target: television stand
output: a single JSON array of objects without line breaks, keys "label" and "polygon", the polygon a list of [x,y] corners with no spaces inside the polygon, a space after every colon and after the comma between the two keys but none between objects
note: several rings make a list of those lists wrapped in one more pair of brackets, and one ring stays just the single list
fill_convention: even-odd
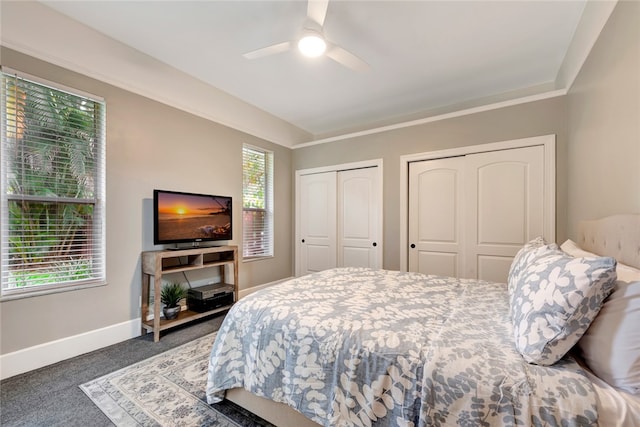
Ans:
[{"label": "television stand", "polygon": [[[238,298],[238,253],[237,246],[220,246],[218,247],[178,248],[156,251],[148,251],[142,252],[142,274],[141,333],[154,332],[154,342],[158,342],[160,338],[160,331],[164,330],[229,309]],[[210,310],[201,311],[182,310],[176,318],[171,320],[161,319],[161,304],[160,297],[163,275],[171,273],[205,269],[217,268],[222,280],[221,284],[231,286],[233,290],[233,300],[230,304]],[[153,285],[153,302],[150,303],[151,291]],[[153,314],[153,319],[148,320],[149,314]]]}]

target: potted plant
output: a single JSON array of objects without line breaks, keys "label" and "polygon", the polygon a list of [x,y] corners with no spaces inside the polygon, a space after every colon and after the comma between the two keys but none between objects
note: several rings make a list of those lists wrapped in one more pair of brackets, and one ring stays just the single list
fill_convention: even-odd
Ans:
[{"label": "potted plant", "polygon": [[170,283],[163,286],[161,292],[161,302],[166,305],[163,308],[163,312],[165,319],[169,320],[177,317],[181,309],[179,301],[187,296],[187,292],[181,283]]}]

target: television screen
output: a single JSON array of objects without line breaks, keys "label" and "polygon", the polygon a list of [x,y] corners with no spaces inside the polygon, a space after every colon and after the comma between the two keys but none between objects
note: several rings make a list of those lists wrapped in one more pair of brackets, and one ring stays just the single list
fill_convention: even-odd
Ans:
[{"label": "television screen", "polygon": [[224,240],[232,240],[232,198],[227,196],[210,195],[161,190],[154,190],[154,244],[162,244]]}]

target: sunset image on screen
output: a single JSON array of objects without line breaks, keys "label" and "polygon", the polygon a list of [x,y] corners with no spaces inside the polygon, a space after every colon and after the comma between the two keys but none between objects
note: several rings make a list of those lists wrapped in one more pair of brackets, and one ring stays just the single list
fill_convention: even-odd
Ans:
[{"label": "sunset image on screen", "polygon": [[165,241],[199,239],[231,239],[231,198],[223,197],[160,192],[158,196],[158,229],[159,239]]}]

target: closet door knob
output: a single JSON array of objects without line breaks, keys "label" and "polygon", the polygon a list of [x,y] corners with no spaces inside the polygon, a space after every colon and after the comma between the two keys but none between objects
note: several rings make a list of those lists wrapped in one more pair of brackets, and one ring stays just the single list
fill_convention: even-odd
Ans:
[{"label": "closet door knob", "polygon": [[374,246],[372,247],[375,247],[377,246],[377,243],[375,242],[374,241],[372,245]]},{"label": "closet door knob", "polygon": [[305,239],[302,239],[302,243],[305,243]]},{"label": "closet door knob", "polygon": [[413,249],[416,247],[415,244],[411,244],[410,247]]}]

